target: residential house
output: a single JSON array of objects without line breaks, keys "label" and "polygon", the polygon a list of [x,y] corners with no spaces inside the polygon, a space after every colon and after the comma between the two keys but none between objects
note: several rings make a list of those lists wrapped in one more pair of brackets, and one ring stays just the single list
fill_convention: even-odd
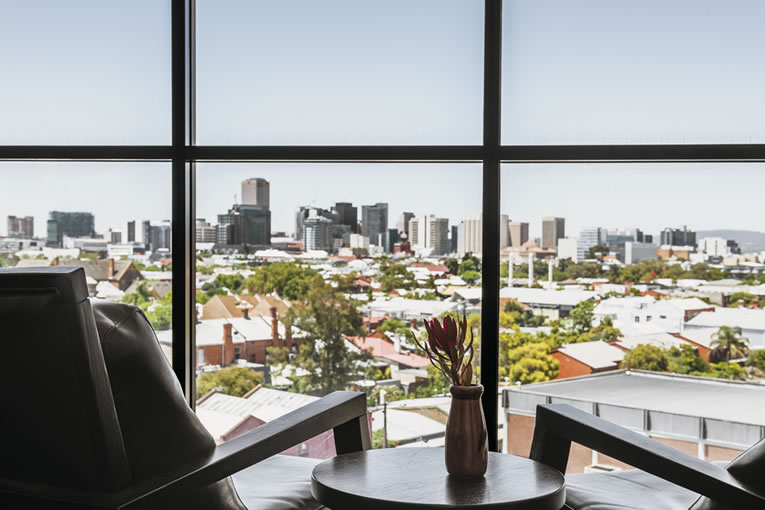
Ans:
[{"label": "residential house", "polygon": [[559,373],[556,379],[564,379],[597,373],[606,371],[617,370],[625,355],[624,350],[601,341],[586,342],[564,345],[551,351],[551,356],[559,362]]}]

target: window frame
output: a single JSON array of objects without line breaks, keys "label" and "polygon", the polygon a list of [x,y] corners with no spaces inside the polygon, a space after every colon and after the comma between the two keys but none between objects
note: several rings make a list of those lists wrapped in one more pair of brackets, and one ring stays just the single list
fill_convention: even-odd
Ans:
[{"label": "window frame", "polygon": [[[498,403],[499,267],[500,163],[543,163],[716,162],[765,162],[765,144],[625,145],[604,145],[502,146],[500,137],[502,12],[502,0],[484,0],[483,136],[481,145],[401,146],[198,146],[195,137],[195,0],[171,0],[171,45],[172,129],[171,146],[143,146],[129,145],[95,146],[0,145],[0,161],[163,161],[172,163],[173,295],[173,368],[184,390],[189,405],[193,407],[195,402],[194,329],[195,319],[195,199],[196,193],[195,166],[196,162],[419,162],[482,163],[483,211],[482,317],[481,382],[485,389],[482,400],[487,423],[498,423]],[[498,447],[498,429],[489,427],[489,448],[495,452]]]}]

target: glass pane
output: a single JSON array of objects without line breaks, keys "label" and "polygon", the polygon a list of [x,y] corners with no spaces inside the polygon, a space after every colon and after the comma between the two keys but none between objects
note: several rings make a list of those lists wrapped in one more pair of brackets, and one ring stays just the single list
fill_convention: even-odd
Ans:
[{"label": "glass pane", "polygon": [[93,0],[53,1],[0,0],[0,145],[27,145],[170,144],[170,1],[140,0],[128,2]]},{"label": "glass pane", "polygon": [[200,144],[258,145],[339,144],[480,144],[481,136],[483,43],[483,3],[460,0],[389,0],[382,2],[359,2],[352,0],[313,1],[239,0],[225,2],[198,0],[198,140]]},{"label": "glass pane", "polygon": [[[523,394],[530,393],[587,409],[602,417],[648,434],[655,432],[667,443],[715,461],[715,455],[733,456],[759,438],[765,418],[749,404],[761,398],[764,367],[758,361],[765,350],[765,232],[758,210],[760,191],[765,184],[765,165],[758,163],[698,164],[684,163],[562,164],[504,164],[501,211],[507,214],[508,243],[501,251],[500,377],[508,386],[504,395],[508,453],[527,455],[533,429]],[[617,461],[576,446],[566,471],[581,472],[595,464],[622,467]],[[700,433],[729,447],[725,452],[698,446]],[[699,418],[719,420],[723,412],[727,426],[714,430],[699,427]],[[748,425],[756,433],[752,436],[741,433]],[[647,188],[635,185],[637,175],[641,184],[654,183]],[[554,384],[532,384],[555,379]],[[714,341],[723,337],[722,347]]]},{"label": "glass pane", "polygon": [[[196,405],[200,418],[218,440],[224,440],[337,389],[356,389],[368,392],[375,444],[381,447],[386,436],[389,446],[441,445],[449,406],[448,385],[407,334],[412,329],[422,339],[425,333],[423,320],[450,314],[465,314],[480,346],[480,257],[464,256],[465,223],[480,227],[481,166],[472,164],[220,164],[198,164],[197,277],[199,317],[196,340],[199,398],[219,385],[225,387]],[[316,457],[334,455],[331,432],[288,451],[292,454]],[[232,369],[247,375],[251,382],[236,388],[221,383]],[[422,192],[435,182],[449,183],[436,193]],[[477,374],[480,357],[476,348],[473,365]],[[259,383],[264,387],[249,395],[244,393]],[[387,437],[383,431],[383,413],[387,413]]]},{"label": "glass pane", "polygon": [[74,265],[85,268],[91,297],[141,306],[155,330],[163,350],[171,362],[171,288],[170,217],[171,173],[169,164],[163,163],[0,162],[0,266],[20,266]]},{"label": "glass pane", "polygon": [[718,1],[706,0],[632,0],[617,2],[606,0],[505,0],[503,39],[503,144],[646,144],[723,143],[763,143],[765,131],[761,120],[765,114],[765,67],[759,64],[765,41],[765,3],[749,0]]}]

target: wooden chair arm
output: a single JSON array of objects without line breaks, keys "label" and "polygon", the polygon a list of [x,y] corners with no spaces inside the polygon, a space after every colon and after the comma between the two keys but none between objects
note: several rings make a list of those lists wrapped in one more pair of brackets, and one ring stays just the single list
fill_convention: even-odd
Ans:
[{"label": "wooden chair arm", "polygon": [[[210,457],[200,462],[179,466],[171,473],[166,473],[152,478],[113,494],[96,493],[52,487],[42,487],[37,484],[15,483],[11,485],[0,483],[0,493],[6,493],[10,501],[22,501],[26,498],[37,499],[42,509],[48,501],[51,508],[71,508],[131,509],[165,507],[164,501],[172,498],[173,494],[213,483],[255,464],[327,430],[333,429],[335,433],[335,446],[338,454],[347,453],[371,448],[365,393],[338,391],[269,422],[218,446]],[[5,497],[0,494],[0,502]]]},{"label": "wooden chair arm", "polygon": [[571,442],[575,442],[690,490],[735,508],[757,508],[765,505],[765,490],[761,487],[755,488],[736,479],[724,468],[711,464],[635,432],[629,430],[566,404],[537,405],[535,430],[529,458],[545,463],[565,473]]}]

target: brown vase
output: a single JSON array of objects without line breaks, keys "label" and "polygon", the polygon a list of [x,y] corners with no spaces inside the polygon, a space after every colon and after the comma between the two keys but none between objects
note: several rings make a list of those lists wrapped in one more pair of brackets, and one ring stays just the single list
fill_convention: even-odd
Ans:
[{"label": "brown vase", "polygon": [[486,424],[480,398],[483,392],[483,386],[479,385],[472,386],[452,386],[450,389],[452,396],[451,406],[446,426],[445,439],[445,462],[448,473],[457,477],[467,478],[480,477],[484,475],[487,469],[488,453],[488,438]]}]

